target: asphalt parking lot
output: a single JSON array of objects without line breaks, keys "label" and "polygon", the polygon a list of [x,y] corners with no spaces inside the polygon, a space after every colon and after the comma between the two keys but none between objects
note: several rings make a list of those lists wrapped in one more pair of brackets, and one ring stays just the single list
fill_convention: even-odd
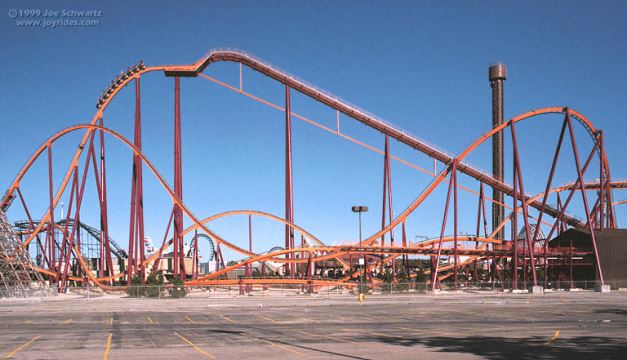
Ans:
[{"label": "asphalt parking lot", "polygon": [[4,358],[27,359],[156,359],[190,358],[205,359],[261,359],[265,358],[312,359],[340,358],[357,359],[624,359],[627,353],[627,292],[597,293],[571,293],[565,292],[535,296],[526,294],[447,294],[412,296],[370,296],[361,304],[353,296],[339,296],[334,298],[288,297],[241,297],[173,299],[131,299],[113,296],[87,299],[76,296],[60,296],[40,301],[0,301],[0,356]]}]

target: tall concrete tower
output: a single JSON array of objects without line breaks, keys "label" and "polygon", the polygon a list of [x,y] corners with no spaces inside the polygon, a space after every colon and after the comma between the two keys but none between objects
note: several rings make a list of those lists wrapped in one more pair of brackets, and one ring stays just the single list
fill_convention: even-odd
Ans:
[{"label": "tall concrete tower", "polygon": [[[503,94],[503,87],[507,74],[507,70],[505,64],[496,64],[489,67],[489,79],[492,90],[492,126],[493,128],[502,124],[504,119]],[[492,142],[492,173],[494,178],[503,182],[504,168],[504,154],[503,131],[493,135]],[[504,207],[499,204],[504,204],[504,197],[502,192],[497,189],[493,188],[493,198],[497,203],[492,203],[492,228],[493,230],[504,220]],[[502,229],[494,236],[498,239],[504,239],[504,229]]]}]

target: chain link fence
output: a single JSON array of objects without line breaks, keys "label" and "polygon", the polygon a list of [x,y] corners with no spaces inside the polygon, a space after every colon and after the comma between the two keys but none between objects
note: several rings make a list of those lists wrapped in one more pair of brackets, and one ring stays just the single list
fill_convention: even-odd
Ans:
[{"label": "chain link fence", "polygon": [[[107,292],[133,298],[174,299],[205,298],[245,297],[296,297],[300,296],[330,298],[351,297],[358,297],[360,293],[377,296],[423,296],[433,294],[431,285],[427,283],[408,282],[396,283],[374,282],[350,283],[337,285],[293,284],[252,285],[248,284],[222,285],[137,285],[108,288]],[[481,282],[469,283],[459,282],[456,289],[453,282],[444,282],[436,285],[436,293],[467,293],[482,294],[512,292],[512,282]],[[600,282],[592,280],[583,280],[579,281],[553,281],[548,283],[544,290],[546,292],[573,291],[598,291],[600,287]],[[104,296],[105,292],[99,288],[91,286],[66,288],[66,293],[78,294],[87,298]],[[532,282],[526,281],[519,281],[516,290],[523,292],[527,291],[531,292]]]}]

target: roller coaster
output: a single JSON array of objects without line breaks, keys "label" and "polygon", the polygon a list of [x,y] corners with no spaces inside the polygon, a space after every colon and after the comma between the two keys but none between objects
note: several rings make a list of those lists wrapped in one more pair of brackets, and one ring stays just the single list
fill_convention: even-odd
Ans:
[{"label": "roller coaster", "polygon": [[[87,283],[109,291],[129,284],[135,276],[143,282],[150,273],[161,271],[170,278],[179,277],[188,285],[256,285],[291,284],[315,287],[336,285],[353,286],[357,281],[380,282],[385,271],[392,275],[392,281],[425,277],[424,281],[434,290],[448,282],[454,288],[480,279],[519,288],[523,282],[535,285],[546,285],[551,280],[554,264],[573,263],[574,256],[591,266],[601,284],[606,281],[595,235],[618,227],[615,208],[626,200],[614,200],[614,190],[627,188],[627,181],[613,181],[604,144],[604,133],[581,113],[569,107],[558,106],[535,109],[496,124],[455,156],[449,155],[408,132],[245,52],[234,50],[213,50],[193,64],[148,66],[141,62],[120,73],[103,92],[96,105],[97,111],[89,123],[74,125],[59,131],[44,141],[19,171],[0,201],[0,209],[5,213],[18,202],[25,219],[14,223],[20,241],[19,252],[38,252],[32,268],[62,291],[72,283]],[[285,114],[285,216],[249,209],[229,211],[202,218],[195,214],[184,202],[183,192],[180,77],[201,78]],[[383,156],[382,222],[380,230],[352,244],[329,245],[294,222],[291,125],[294,118]],[[171,187],[142,148],[141,78],[158,72],[174,80],[174,183]],[[560,116],[562,125],[550,171],[546,176],[544,192],[533,195],[526,193],[520,157],[525,148],[518,142],[517,129],[527,122],[550,114]],[[125,250],[109,236],[108,197],[105,137],[113,139],[115,146],[125,146],[133,153],[129,224],[128,245]],[[143,179],[146,168],[171,200],[172,208],[162,241],[154,253],[148,254],[145,248]],[[500,136],[509,138],[512,146],[513,180],[509,185],[500,177],[480,170],[466,161],[479,146]],[[414,243],[408,240],[406,225],[409,216],[430,198],[446,194],[439,236]],[[432,181],[398,214],[393,213],[391,160],[430,176]],[[104,124],[105,111],[121,91],[135,87],[134,139],[128,139]],[[21,191],[22,180],[40,157],[48,166],[47,178],[41,178],[41,186],[47,188],[47,209],[41,218],[34,218],[29,204]],[[285,103],[281,106],[243,89],[243,67],[247,67],[283,85]],[[252,248],[252,217],[264,218],[285,228],[285,237],[267,253],[253,253]],[[291,110],[291,92],[297,92],[335,111],[335,129]],[[223,217],[247,217],[250,246],[246,250],[208,227],[211,222]],[[57,173],[52,153],[57,141],[77,132],[82,137],[59,185],[53,186],[53,171]],[[380,149],[340,131],[340,114],[383,134],[384,148]],[[460,210],[458,190],[471,194],[476,200],[476,230],[474,234],[461,234],[458,228]],[[591,250],[550,246],[551,239],[570,228],[581,229],[591,234]],[[440,171],[426,169],[390,153],[390,138],[442,164]],[[219,61],[239,64],[239,87],[205,74],[204,69]],[[97,192],[100,225],[90,226],[80,220],[87,182]],[[570,184],[557,186],[553,182],[563,148],[571,147],[574,173]],[[210,242],[210,261],[215,261],[215,270],[205,273],[199,271],[198,241]],[[511,211],[488,228],[486,207],[490,206]],[[593,145],[581,153],[577,141],[575,127],[583,127]],[[239,254],[240,260],[225,265],[222,251],[225,247]],[[458,175],[466,176],[477,184],[477,190],[458,183]],[[66,200],[67,210],[63,218],[57,220],[55,213],[62,199]],[[505,195],[510,201],[486,195],[486,189]],[[265,273],[266,264],[278,264],[272,277]],[[251,270],[254,264],[261,264],[261,276],[254,277]],[[239,279],[228,275],[244,269]],[[508,239],[503,233],[507,225],[512,232]],[[184,228],[184,217],[191,226]]]}]

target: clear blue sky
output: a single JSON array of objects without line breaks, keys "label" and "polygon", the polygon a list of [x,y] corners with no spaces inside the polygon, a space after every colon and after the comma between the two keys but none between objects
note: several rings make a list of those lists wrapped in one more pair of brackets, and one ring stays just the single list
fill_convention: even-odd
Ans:
[{"label": "clear blue sky", "polygon": [[[224,47],[242,49],[323,88],[411,132],[454,155],[490,128],[490,89],[486,73],[491,62],[507,63],[506,118],[543,106],[568,105],[580,111],[606,132],[606,146],[615,179],[627,177],[624,138],[627,133],[627,74],[624,67],[627,56],[627,6],[624,1],[521,1],[395,1],[214,1],[210,2],[122,1],[95,2],[73,1],[3,1],[0,25],[0,61],[2,125],[0,136],[0,188],[6,189],[24,161],[48,136],[69,125],[88,122],[95,112],[96,99],[113,76],[141,58],[149,65],[189,63],[201,58],[209,49]],[[233,209],[250,208],[283,215],[283,114],[199,78],[182,80],[184,199],[198,217]],[[365,234],[372,234],[380,225],[382,157],[294,119],[295,221],[330,244],[356,239],[356,220],[349,207],[357,203],[371,206],[365,218]],[[142,97],[145,152],[169,181],[172,177],[173,80],[156,73],[142,80]],[[527,193],[542,192],[550,158],[559,131],[560,116],[547,116],[520,127]],[[112,139],[107,142],[112,235],[123,245],[127,242],[131,154]],[[9,9],[101,10],[100,27],[35,28],[21,27],[9,15]],[[147,234],[160,243],[170,209],[167,197],[148,173],[145,181]],[[398,214],[427,185],[429,178],[394,162],[394,208]],[[408,222],[409,237],[437,235],[444,199],[439,191]],[[122,92],[105,113],[106,124],[132,139],[133,95],[130,88]],[[45,165],[42,161],[27,177],[22,188],[38,217],[45,211]],[[245,89],[282,105],[283,94],[281,86],[249,70],[244,73]],[[282,227],[255,219],[256,252],[282,244]],[[334,112],[294,94],[293,110],[328,125],[334,123]],[[245,218],[214,223],[211,227],[240,246],[246,242]],[[342,127],[348,134],[382,148],[383,136],[343,117]],[[55,180],[58,184],[63,162],[76,147],[78,135],[62,140],[55,149]],[[461,231],[474,232],[475,201],[466,193],[460,194],[462,205]],[[220,63],[207,69],[208,74],[236,85],[237,65]],[[429,169],[431,161],[393,141],[392,152]],[[483,169],[490,170],[489,146],[483,146],[468,161]],[[574,180],[573,168],[565,163],[555,183],[561,184]],[[93,196],[87,203],[84,218],[97,225]],[[9,214],[13,220],[23,217],[16,202]],[[579,128],[580,146],[591,146]],[[465,185],[478,189],[476,182],[460,178]],[[625,225],[625,210],[619,210],[619,220]]]}]

